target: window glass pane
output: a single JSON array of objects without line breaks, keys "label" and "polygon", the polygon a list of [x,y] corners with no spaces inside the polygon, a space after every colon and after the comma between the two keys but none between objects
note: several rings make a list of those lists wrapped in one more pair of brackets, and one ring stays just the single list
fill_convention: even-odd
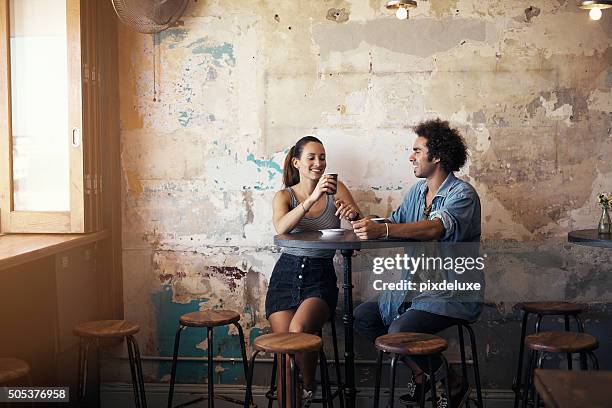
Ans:
[{"label": "window glass pane", "polygon": [[66,16],[65,0],[10,0],[10,55],[13,159],[14,207],[15,211],[70,211],[68,103]]}]

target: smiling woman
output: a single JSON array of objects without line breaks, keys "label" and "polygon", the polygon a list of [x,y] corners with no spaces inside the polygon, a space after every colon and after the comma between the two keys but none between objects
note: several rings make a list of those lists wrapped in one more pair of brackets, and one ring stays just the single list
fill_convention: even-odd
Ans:
[{"label": "smiling woman", "polygon": [[[289,151],[284,163],[283,180],[286,188],[277,192],[273,201],[273,221],[275,229],[279,234],[303,231],[314,231],[335,229],[340,227],[340,218],[353,220],[359,217],[359,210],[346,186],[337,179],[337,174],[325,174],[327,159],[325,149],[321,141],[313,136],[304,136]],[[337,305],[338,291],[333,259],[336,250],[316,249],[284,248],[281,257],[274,266],[266,298],[266,315],[274,333],[297,332],[317,333],[333,313]],[[297,358],[298,365],[303,376],[305,395],[311,395],[314,390],[314,374],[316,354],[305,353]]]}]

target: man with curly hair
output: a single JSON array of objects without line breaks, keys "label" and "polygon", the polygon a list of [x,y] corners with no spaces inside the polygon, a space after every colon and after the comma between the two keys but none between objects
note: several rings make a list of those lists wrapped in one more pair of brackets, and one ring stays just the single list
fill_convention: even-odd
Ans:
[{"label": "man with curly hair", "polygon": [[[415,176],[421,179],[406,194],[401,204],[384,223],[378,223],[366,218],[353,222],[353,227],[357,236],[362,239],[393,238],[407,238],[423,241],[436,241],[444,243],[470,242],[479,243],[481,233],[481,210],[479,196],[472,186],[454,175],[467,161],[467,148],[464,140],[457,130],[450,127],[448,122],[436,119],[420,123],[414,129],[417,136],[409,160],[413,163]],[[482,302],[473,298],[465,299],[462,294],[445,291],[427,291],[419,293],[410,299],[402,291],[387,291],[380,294],[378,301],[361,303],[355,310],[355,328],[358,333],[374,342],[377,337],[388,333],[413,332],[434,334],[457,324],[461,320],[474,323],[482,309]],[[411,356],[411,360],[403,359],[413,370],[413,379],[408,386],[409,394],[401,396],[400,400],[406,403],[418,403],[422,393],[429,391],[429,381],[423,381],[423,368],[427,369],[427,357]],[[468,386],[451,373],[453,406],[466,397]],[[443,361],[437,356],[432,359],[433,370],[437,370]],[[447,396],[441,396],[437,405],[445,406]]]}]

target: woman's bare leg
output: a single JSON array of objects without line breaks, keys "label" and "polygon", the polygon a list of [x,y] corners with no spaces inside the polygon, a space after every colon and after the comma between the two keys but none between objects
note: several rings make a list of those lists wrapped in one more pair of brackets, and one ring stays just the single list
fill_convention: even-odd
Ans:
[{"label": "woman's bare leg", "polygon": [[[324,324],[329,320],[330,314],[329,308],[326,302],[320,298],[313,297],[305,300],[301,303],[291,321],[289,328],[290,332],[315,334],[320,331]],[[301,353],[295,356],[304,382],[305,389],[310,390],[314,389],[315,370],[317,358],[317,353]]]},{"label": "woman's bare leg", "polygon": [[[297,310],[284,310],[273,313],[269,316],[269,320],[271,327],[273,333],[285,333],[289,332],[290,324],[296,311]],[[277,388],[278,406],[281,406],[282,391],[281,362],[280,354],[277,357]],[[291,405],[291,381],[288,377],[286,383],[287,395],[285,398],[288,407]],[[298,407],[301,407],[301,392],[300,390],[298,401]],[[286,372],[289,373],[289,359],[287,358]]]}]

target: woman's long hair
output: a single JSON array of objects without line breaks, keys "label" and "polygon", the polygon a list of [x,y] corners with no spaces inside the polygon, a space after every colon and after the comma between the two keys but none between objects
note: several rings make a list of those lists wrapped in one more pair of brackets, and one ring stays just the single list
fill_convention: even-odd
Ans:
[{"label": "woman's long hair", "polygon": [[313,136],[305,136],[299,139],[295,145],[291,147],[285,159],[283,171],[283,182],[286,187],[290,187],[298,184],[300,180],[299,171],[294,167],[292,163],[292,159],[295,158],[300,159],[304,147],[307,143],[314,142],[321,144],[323,143],[317,138]]}]

